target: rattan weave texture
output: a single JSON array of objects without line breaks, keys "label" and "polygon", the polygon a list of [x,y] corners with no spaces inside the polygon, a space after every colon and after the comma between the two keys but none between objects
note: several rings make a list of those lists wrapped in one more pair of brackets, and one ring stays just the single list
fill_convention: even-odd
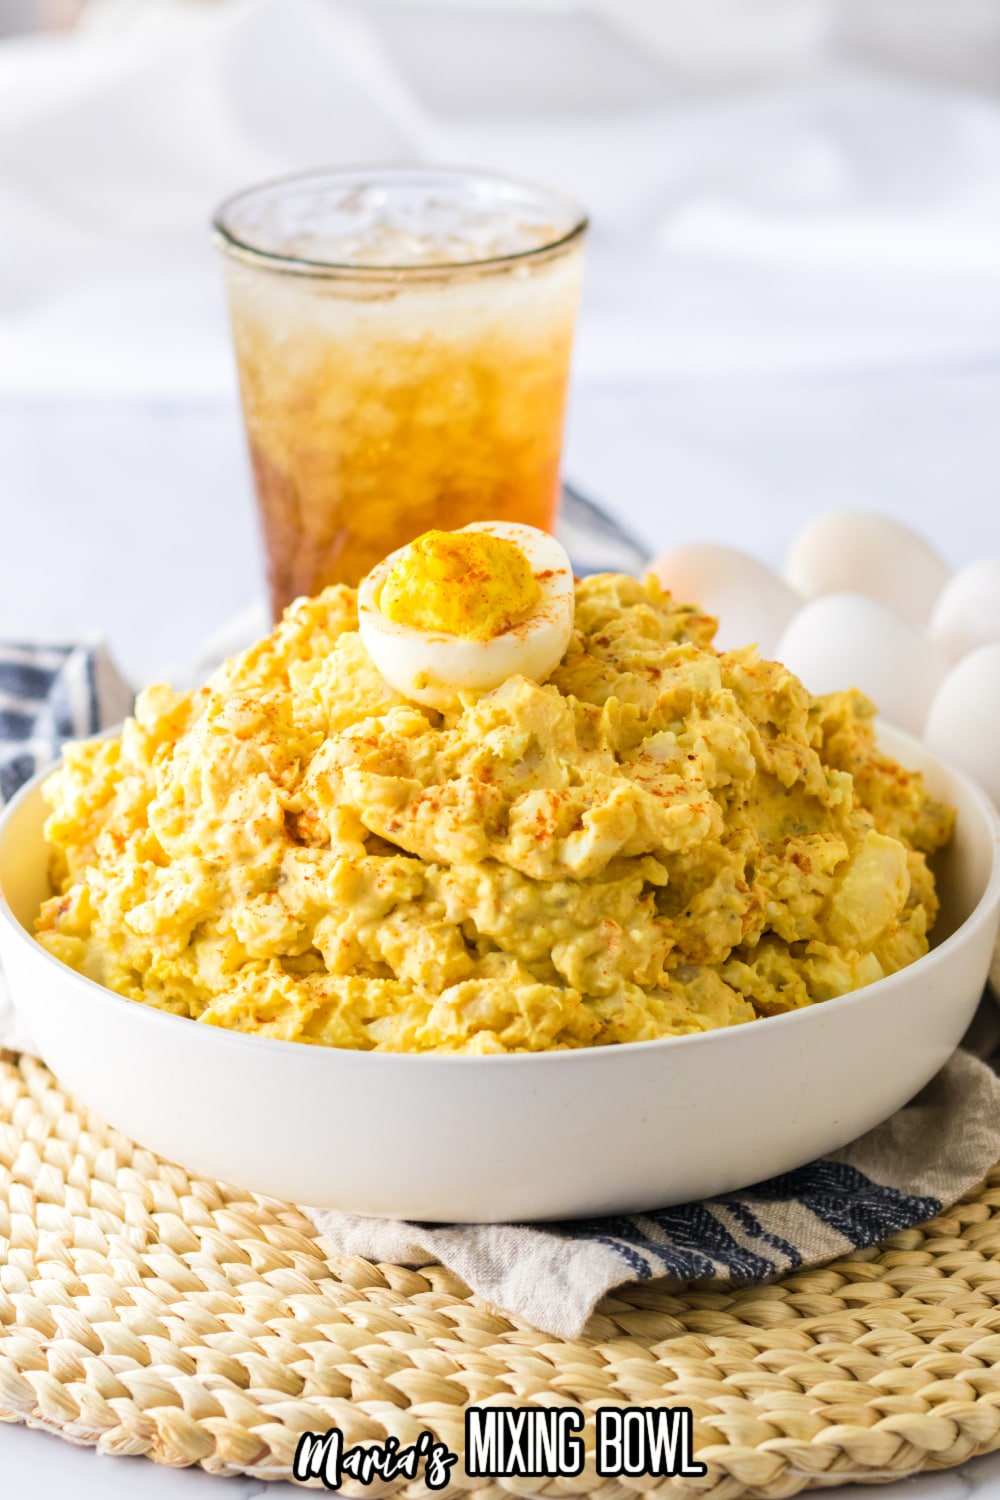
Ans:
[{"label": "rattan weave texture", "polygon": [[[446,1493],[498,1500],[501,1493],[558,1495],[780,1497],[817,1484],[890,1477],[955,1464],[1000,1446],[1000,1164],[983,1187],[933,1222],[827,1266],[742,1292],[646,1283],[608,1297],[581,1340],[558,1341],[472,1300],[466,1288],[441,1266],[415,1271],[327,1254],[313,1227],[295,1208],[192,1176],[137,1147],[76,1106],[40,1063],[0,1053],[0,1417],[46,1428],[74,1442],[220,1473],[287,1479],[299,1432],[340,1426],[346,1445],[395,1434],[404,1445],[426,1428],[461,1453],[465,1405],[471,1402],[688,1405],[694,1410],[698,1455],[709,1469],[704,1479],[600,1479],[589,1467],[578,1479],[491,1481],[467,1478],[458,1464]],[[365,1486],[345,1483],[343,1494],[427,1496],[423,1479]]]}]

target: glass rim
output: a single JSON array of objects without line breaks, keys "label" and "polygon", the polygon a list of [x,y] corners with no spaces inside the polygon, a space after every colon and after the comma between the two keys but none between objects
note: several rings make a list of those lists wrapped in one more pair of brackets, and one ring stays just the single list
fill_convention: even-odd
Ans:
[{"label": "glass rim", "polygon": [[[214,244],[225,254],[243,262],[280,273],[318,277],[346,277],[376,281],[428,277],[501,268],[551,256],[583,237],[589,226],[588,213],[573,196],[545,184],[488,169],[448,165],[386,163],[309,169],[264,180],[246,187],[224,199],[210,219]],[[376,265],[314,258],[264,249],[241,237],[226,221],[233,211],[258,193],[313,182],[319,183],[339,179],[360,187],[365,180],[404,183],[440,179],[480,181],[498,187],[526,191],[562,205],[570,220],[569,228],[528,249],[460,260]]]}]

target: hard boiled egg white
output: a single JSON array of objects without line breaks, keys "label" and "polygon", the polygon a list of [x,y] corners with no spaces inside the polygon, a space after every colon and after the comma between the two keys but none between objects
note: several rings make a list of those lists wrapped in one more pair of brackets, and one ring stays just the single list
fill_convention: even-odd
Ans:
[{"label": "hard boiled egg white", "polygon": [[1000,643],[991,643],[975,649],[955,665],[941,683],[931,703],[923,736],[930,747],[965,769],[979,781],[1000,808]]},{"label": "hard boiled egg white", "polygon": [[[460,693],[486,692],[517,674],[542,682],[561,660],[571,637],[574,614],[574,581],[570,561],[560,542],[533,527],[512,523],[478,522],[451,536],[481,532],[515,545],[528,561],[539,595],[526,614],[501,632],[482,640],[441,628],[420,628],[388,618],[380,606],[381,593],[394,564],[419,562],[416,553],[405,547],[391,554],[370,573],[358,588],[359,630],[369,655],[385,680],[407,699],[439,709],[455,704]],[[423,592],[424,615],[434,614],[434,591],[461,588],[461,583],[449,583],[429,574],[413,581]],[[476,609],[455,611],[454,600],[441,593],[441,619],[473,618]]]},{"label": "hard boiled egg white", "polygon": [[855,687],[871,697],[887,720],[903,729],[919,735],[932,698],[949,665],[944,652],[912,624],[877,601],[854,594],[838,593],[815,600],[800,611],[778,642],[776,656],[816,695]]},{"label": "hard boiled egg white", "polygon": [[878,601],[917,625],[925,624],[950,575],[947,565],[923,538],[895,519],[862,511],[838,510],[819,515],[802,529],[791,548],[785,571],[787,582],[807,600],[835,593],[856,593]]},{"label": "hard boiled egg white", "polygon": [[756,642],[763,656],[772,655],[779,636],[803,601],[775,572],[748,554],[724,545],[703,543],[682,546],[660,554],[651,565],[651,570],[679,602],[695,603],[720,621],[715,644],[722,651]]},{"label": "hard boiled egg white", "polygon": [[952,660],[956,661],[978,646],[1000,641],[1000,558],[984,558],[973,563],[952,577],[937,600],[930,620],[929,635],[942,645]]}]

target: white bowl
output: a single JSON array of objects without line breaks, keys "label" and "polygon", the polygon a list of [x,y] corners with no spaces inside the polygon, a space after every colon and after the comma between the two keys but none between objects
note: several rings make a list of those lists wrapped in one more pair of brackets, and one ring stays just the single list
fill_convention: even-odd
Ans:
[{"label": "white bowl", "polygon": [[31,937],[31,925],[48,887],[40,777],[18,794],[0,824],[0,954],[20,1014],[46,1063],[81,1101],[136,1141],[193,1169],[280,1198],[367,1214],[435,1221],[483,1222],[571,1217],[653,1208],[727,1191],[782,1173],[845,1144],[894,1112],[934,1075],[960,1040],[983,992],[1000,911],[1000,850],[997,814],[982,792],[911,739],[886,729],[881,742],[897,758],[926,772],[929,787],[958,808],[956,839],[939,864],[942,909],[935,948],[915,964],[858,992],[779,1017],[694,1036],[576,1051],[480,1057],[361,1053],[258,1038],[191,1022],[121,998],[62,965]]}]

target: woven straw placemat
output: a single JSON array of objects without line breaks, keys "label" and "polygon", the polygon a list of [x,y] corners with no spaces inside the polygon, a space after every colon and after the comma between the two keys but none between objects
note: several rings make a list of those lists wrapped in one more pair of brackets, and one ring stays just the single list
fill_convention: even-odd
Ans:
[{"label": "woven straw placemat", "polygon": [[[288,1478],[299,1432],[339,1426],[346,1446],[394,1434],[404,1446],[426,1429],[461,1454],[465,1406],[472,1402],[575,1404],[587,1411],[612,1402],[691,1406],[704,1479],[599,1479],[590,1466],[573,1480],[468,1480],[459,1461],[446,1492],[499,1500],[500,1492],[544,1495],[780,1497],[817,1484],[890,1477],[951,1465],[1000,1446],[1000,1164],[984,1186],[933,1222],[822,1268],[736,1293],[649,1283],[613,1294],[578,1341],[556,1340],[479,1303],[439,1265],[416,1271],[328,1254],[309,1221],[288,1205],[193,1176],[136,1146],[73,1103],[41,1063],[0,1053],[0,1415],[112,1452],[262,1479]],[[422,1478],[361,1486],[347,1479],[343,1494],[428,1496]]]}]

